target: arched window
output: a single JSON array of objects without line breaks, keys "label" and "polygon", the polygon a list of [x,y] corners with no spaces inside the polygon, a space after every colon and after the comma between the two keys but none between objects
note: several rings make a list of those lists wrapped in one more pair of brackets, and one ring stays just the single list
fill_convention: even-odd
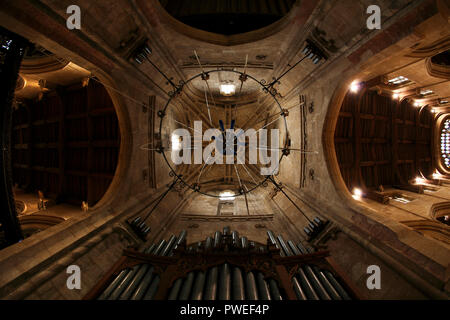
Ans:
[{"label": "arched window", "polygon": [[446,119],[443,125],[441,135],[441,154],[445,167],[450,168],[450,118]]}]

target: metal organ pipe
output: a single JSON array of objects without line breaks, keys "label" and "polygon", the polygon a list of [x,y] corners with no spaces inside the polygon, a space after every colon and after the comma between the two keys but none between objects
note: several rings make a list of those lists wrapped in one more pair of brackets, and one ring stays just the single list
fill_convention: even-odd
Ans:
[{"label": "metal organ pipe", "polygon": [[271,296],[273,300],[283,300],[281,295],[279,291],[277,282],[273,279],[269,279],[269,285]]},{"label": "metal organ pipe", "polygon": [[214,248],[218,248],[220,245],[222,237],[222,235],[220,231],[216,231],[215,233],[214,240]]},{"label": "metal organ pipe", "polygon": [[268,230],[267,233],[268,236],[270,241],[273,245],[277,246],[276,239],[275,241],[275,236],[274,236],[272,231]]},{"label": "metal organ pipe", "polygon": [[300,267],[298,270],[298,274],[297,276],[300,282],[305,294],[309,300],[319,300],[319,296],[317,295],[309,281],[304,272]]},{"label": "metal organ pipe", "polygon": [[172,235],[167,243],[167,244],[162,251],[160,255],[162,256],[166,256],[170,253],[173,246],[175,245],[176,241],[177,238],[173,235]]},{"label": "metal organ pipe", "polygon": [[[115,291],[120,284],[124,283],[126,276],[131,277],[130,273],[133,270],[127,269],[123,270],[119,273],[119,274],[114,280],[107,288],[99,297],[98,299],[100,300],[109,299]],[[144,250],[144,253],[151,253],[155,248],[156,246],[154,243]],[[118,293],[115,293],[112,299],[114,298],[114,296]],[[139,268],[136,268],[137,272]]]},{"label": "metal organ pipe", "polygon": [[155,275],[143,299],[146,300],[152,300],[158,288],[160,280],[160,276],[159,275]]},{"label": "metal organ pipe", "polygon": [[[151,281],[151,282],[148,289],[143,298],[145,300],[152,300],[157,291],[159,285],[160,279],[160,275],[156,274]],[[167,243],[165,243],[165,246],[161,246],[161,248],[158,252],[160,256],[166,256],[170,253],[172,248],[176,242],[177,239],[173,234]]]},{"label": "metal organ pipe", "polygon": [[231,293],[230,288],[231,277],[230,274],[230,269],[229,265],[226,263],[220,267],[219,282],[219,294],[218,299],[221,300],[230,300]]},{"label": "metal organ pipe", "polygon": [[163,249],[166,244],[166,242],[163,238],[163,240],[161,240],[156,248],[153,253],[155,255],[159,255],[159,254]]},{"label": "metal organ pipe", "polygon": [[241,237],[241,247],[246,249],[247,247],[248,249],[248,241],[247,237]]},{"label": "metal organ pipe", "polygon": [[337,291],[338,291],[341,297],[345,300],[351,300],[351,298],[346,291],[339,283],[331,272],[327,270],[324,270],[323,272],[326,277]]},{"label": "metal organ pipe", "polygon": [[312,285],[317,293],[321,299],[326,300],[331,300],[331,298],[322,285],[319,281],[313,270],[312,270],[310,266],[307,265],[303,267],[303,268]]},{"label": "metal organ pipe", "polygon": [[244,288],[244,284],[241,271],[239,267],[235,267],[233,268],[232,281],[232,296],[233,300],[244,300],[245,298]]},{"label": "metal organ pipe", "polygon": [[187,277],[183,283],[181,287],[181,290],[179,295],[178,300],[188,300],[190,295],[190,293],[194,279],[195,273],[192,271],[188,273]]},{"label": "metal organ pipe", "polygon": [[169,293],[168,300],[177,300],[178,295],[183,281],[184,280],[180,278],[176,280],[172,286],[171,290]]},{"label": "metal organ pipe", "polygon": [[270,293],[268,286],[266,282],[262,273],[258,271],[257,276],[257,281],[258,293],[260,300],[271,300]]},{"label": "metal organ pipe", "polygon": [[206,280],[205,291],[203,299],[206,300],[216,300],[218,281],[218,267],[216,266],[211,268],[208,271]]},{"label": "metal organ pipe", "polygon": [[175,244],[172,250],[170,251],[169,256],[173,256],[173,255],[175,251],[185,239],[187,234],[186,230],[182,230],[182,231],[178,237],[178,239]]},{"label": "metal organ pipe", "polygon": [[207,237],[206,241],[205,242],[205,249],[209,250],[210,249],[212,248],[213,243],[213,239],[211,237]]},{"label": "metal organ pipe", "polygon": [[129,270],[127,269],[123,269],[119,274],[110,284],[103,292],[98,298],[99,300],[103,300],[108,298],[116,287],[123,279],[125,277]]},{"label": "metal organ pipe", "polygon": [[331,284],[325,276],[317,267],[318,266],[313,266],[313,270],[320,281],[330,296],[333,300],[342,300],[341,296],[339,294],[336,290]]},{"label": "metal organ pipe", "polygon": [[153,275],[154,267],[150,265],[143,279],[139,285],[138,286],[136,290],[133,294],[131,298],[131,300],[140,300],[144,297],[145,291],[153,279],[154,273]]},{"label": "metal organ pipe", "polygon": [[296,294],[298,299],[301,300],[307,300],[307,298],[301,287],[301,286],[295,276],[292,278],[293,288]]},{"label": "metal organ pipe", "polygon": [[286,256],[291,256],[292,254],[289,249],[286,245],[282,236],[280,234],[277,238],[283,251]]},{"label": "metal organ pipe", "polygon": [[197,271],[192,290],[191,299],[192,300],[202,300],[204,284],[205,284],[205,273],[202,271]]},{"label": "metal organ pipe", "polygon": [[294,255],[299,255],[302,253],[299,250],[291,240],[289,240],[288,243],[289,246]]},{"label": "metal organ pipe", "polygon": [[237,231],[233,231],[232,234],[232,242],[234,246],[239,247],[240,243],[239,238],[239,233]]},{"label": "metal organ pipe", "polygon": [[114,300],[118,299],[127,286],[129,285],[132,279],[139,268],[141,266],[137,265],[133,267],[131,268],[133,269],[129,269],[127,273],[123,279],[111,294],[108,300]]},{"label": "metal organ pipe", "polygon": [[130,299],[132,295],[136,288],[142,280],[147,271],[149,267],[148,263],[145,265],[140,265],[138,270],[137,270],[136,274],[129,285],[121,295],[119,300],[126,300]]},{"label": "metal organ pipe", "polygon": [[248,272],[246,278],[246,300],[258,300],[258,293],[256,287],[257,287],[254,274],[252,273],[254,272]]},{"label": "metal organ pipe", "polygon": [[299,250],[301,253],[302,254],[308,254],[308,252],[306,248],[305,248],[301,242],[297,244],[297,246]]},{"label": "metal organ pipe", "polygon": [[[280,289],[275,279],[271,278],[266,280],[262,272],[258,271],[244,272],[242,268],[225,263],[221,265],[212,267],[205,271],[191,271],[185,276],[174,281],[168,294],[168,300],[231,300],[283,300]],[[122,270],[102,293],[98,299],[119,299],[124,300],[153,299],[158,289],[160,281],[160,275],[154,273],[155,269],[151,264],[141,264],[131,268]],[[320,269],[314,265],[303,265],[291,279],[292,288],[299,300],[351,300],[350,296],[330,271]],[[307,254],[315,251],[309,246],[305,247],[301,242],[296,245],[292,240],[285,241],[281,234],[276,237],[270,229],[267,233],[270,242],[279,249],[282,256],[287,256]],[[185,241],[187,233],[184,229],[178,237],[172,235],[167,242],[163,240],[144,249],[143,253],[164,256],[172,256],[176,248]],[[231,239],[233,247],[266,252],[264,245],[258,248],[244,236],[240,237],[237,231],[230,231],[230,227],[225,227],[222,233]],[[194,251],[207,252],[222,246],[222,235],[221,231],[216,231],[213,238],[208,236],[205,241],[189,246],[188,250]]]},{"label": "metal organ pipe", "polygon": [[[267,234],[269,238],[271,243],[278,249],[280,249],[280,248],[279,245],[278,245],[274,235],[272,231],[268,230],[267,233]],[[284,256],[284,253],[280,250],[280,255],[283,256]]]}]

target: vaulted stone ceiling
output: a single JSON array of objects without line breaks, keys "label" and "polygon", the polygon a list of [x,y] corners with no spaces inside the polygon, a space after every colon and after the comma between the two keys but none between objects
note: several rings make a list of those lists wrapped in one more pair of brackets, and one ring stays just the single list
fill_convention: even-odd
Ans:
[{"label": "vaulted stone ceiling", "polygon": [[[303,57],[302,52],[307,40],[317,44],[326,59],[322,59],[317,65],[307,58],[275,84],[282,107],[288,109],[296,104],[300,87],[304,87],[326,72],[329,67],[369,33],[365,22],[366,16],[362,14],[370,3],[366,1],[349,2],[343,1],[330,2],[302,1],[287,3],[285,8],[279,12],[281,18],[269,26],[245,33],[230,35],[219,34],[193,28],[177,20],[177,10],[169,3],[155,0],[130,2],[119,0],[111,2],[100,2],[80,1],[79,6],[83,8],[83,24],[81,33],[85,41],[95,43],[98,51],[102,51],[106,58],[97,61],[96,67],[107,70],[112,74],[121,68],[151,89],[163,100],[167,100],[167,93],[173,89],[166,79],[155,71],[155,67],[145,61],[140,65],[133,61],[132,52],[144,42],[153,50],[149,59],[176,84],[187,80],[205,70],[223,71],[211,73],[208,83],[215,100],[209,102],[212,126],[217,128],[219,120],[223,120],[226,128],[230,125],[231,119],[235,119],[238,127],[246,128],[253,127],[257,129],[274,120],[279,111],[271,96],[261,90],[261,85],[254,81],[240,82],[237,74],[225,70],[244,71],[256,79],[270,83]],[[205,123],[210,123],[205,97],[205,82],[199,77],[185,86],[181,95],[175,99],[171,125],[164,128],[162,138],[168,140],[171,131],[178,127],[193,127],[194,120],[201,120]],[[209,177],[204,178],[214,187],[221,185],[238,186],[237,176],[231,165],[220,165],[208,171]],[[57,1],[45,0],[34,4],[23,2],[24,9],[34,6],[51,9],[55,19],[65,19],[67,15],[65,11],[70,1]],[[389,19],[408,5],[409,1],[379,1],[382,8],[382,20],[389,25]],[[192,183],[198,178],[202,165],[181,165],[180,170]],[[220,96],[219,87],[223,82],[232,82],[240,93],[230,97]],[[252,184],[252,174],[257,175],[257,169],[250,166],[248,172],[241,172],[247,183]],[[259,1],[257,8],[247,7],[247,11],[264,14],[265,1]],[[384,65],[384,75],[392,76],[402,70]],[[300,148],[301,143],[297,135],[292,135],[292,147]],[[194,15],[202,7],[190,2],[190,12]],[[298,123],[290,120],[288,130],[295,133]],[[281,127],[283,123],[275,120],[269,128]],[[53,43],[43,39],[43,43],[51,51]],[[198,64],[195,53],[197,52],[202,68]],[[11,11],[20,7],[11,4]],[[445,84],[441,95],[446,95]],[[377,76],[367,74],[368,79]]]},{"label": "vaulted stone ceiling", "polygon": [[[293,148],[306,148],[316,153],[304,155],[293,152],[283,161],[278,178],[288,190],[296,195],[295,201],[312,216],[319,213],[355,239],[369,251],[382,255],[389,261],[395,256],[399,265],[407,267],[427,281],[445,285],[448,263],[448,250],[433,243],[389,217],[352,198],[339,169],[334,139],[342,103],[353,80],[369,88],[377,87],[382,94],[400,90],[414,99],[423,100],[417,90],[432,84],[436,94],[433,100],[448,97],[443,68],[435,68],[432,76],[443,80],[425,78],[425,71],[430,73],[425,60],[448,49],[450,33],[447,3],[441,0],[393,1],[375,1],[382,9],[382,30],[368,30],[366,26],[366,9],[374,1],[297,1],[287,15],[270,26],[247,33],[228,36],[195,29],[185,25],[167,13],[157,0],[77,1],[82,10],[82,30],[68,30],[66,26],[67,8],[73,0],[18,0],[1,3],[0,20],[2,25],[90,72],[104,83],[116,108],[121,132],[119,163],[111,186],[95,210],[102,211],[102,215],[91,215],[86,223],[91,229],[100,225],[96,219],[122,214],[121,219],[132,211],[145,210],[172,179],[165,163],[155,149],[160,138],[169,143],[171,130],[183,126],[173,120],[192,126],[194,120],[209,121],[204,98],[204,82],[200,80],[185,86],[167,119],[169,123],[162,129],[167,136],[158,137],[159,121],[157,113],[166,103],[171,86],[148,61],[138,65],[133,58],[133,52],[145,42],[152,50],[150,60],[175,82],[185,81],[201,71],[193,53],[195,49],[205,70],[232,68],[242,72],[248,54],[247,73],[267,82],[280,75],[302,57],[302,51],[308,39],[318,45],[327,57],[314,66],[310,59],[300,63],[276,85],[282,106],[290,111],[287,121]],[[260,127],[259,119],[267,124],[275,111],[268,95],[248,82],[244,84],[242,95],[225,98],[218,93],[219,77],[217,72],[210,79],[217,107],[213,107],[212,122],[230,121],[236,109],[238,125]],[[191,194],[180,188],[161,203],[157,214],[150,216],[150,225],[160,228],[152,236],[160,236]],[[267,199],[274,199],[289,216],[279,214],[285,226],[295,226],[299,231],[307,222],[292,205],[275,190]],[[237,187],[233,166],[225,166],[205,177],[211,180],[210,189]],[[405,71],[413,82],[409,87],[392,87],[386,82]],[[202,165],[180,166],[181,173],[192,182],[196,182]],[[446,106],[439,106],[439,113],[448,113]],[[224,70],[220,79],[231,80]],[[244,179],[251,185],[251,179],[243,174]],[[403,117],[403,123],[413,122]],[[267,194],[274,189],[266,188]]]}]

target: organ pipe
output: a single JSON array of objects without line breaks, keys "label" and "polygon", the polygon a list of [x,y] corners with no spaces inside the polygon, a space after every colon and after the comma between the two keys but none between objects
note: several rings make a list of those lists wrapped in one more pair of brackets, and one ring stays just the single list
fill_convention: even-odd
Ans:
[{"label": "organ pipe", "polygon": [[331,272],[327,270],[324,270],[323,272],[326,277],[337,291],[338,291],[341,297],[345,300],[351,300],[351,298],[346,291],[339,283]]},{"label": "organ pipe", "polygon": [[230,284],[231,280],[230,273],[230,269],[229,265],[226,263],[220,267],[219,284],[219,300],[230,300],[231,293],[230,290]]},{"label": "organ pipe", "polygon": [[271,296],[273,300],[282,300],[282,297],[279,291],[278,286],[278,285],[274,279],[270,279],[269,282],[269,287]]},{"label": "organ pipe", "polygon": [[204,297],[203,296],[204,300],[216,300],[218,281],[218,267],[216,266],[212,268],[208,270],[206,281]]},{"label": "organ pipe", "polygon": [[176,280],[172,286],[172,287],[169,293],[168,300],[177,300],[178,295],[181,288],[182,282],[183,284],[183,280],[184,279],[180,278]]},{"label": "organ pipe", "polygon": [[[240,267],[225,263],[218,266],[214,266],[204,271],[191,271],[185,276],[174,281],[167,296],[168,300],[231,300],[283,300],[280,289],[275,279],[265,279],[261,271],[244,272]],[[115,299],[128,300],[153,299],[158,290],[161,279],[159,274],[155,274],[155,267],[149,264],[141,264],[121,271],[101,294],[98,299]],[[320,269],[314,265],[303,265],[291,279],[292,288],[299,300],[347,300],[352,299],[330,271]],[[314,251],[310,246],[305,247],[301,242],[297,245],[291,240],[285,241],[281,235],[275,236],[270,229],[267,233],[270,242],[278,248],[282,256],[287,256],[307,254]],[[173,256],[175,250],[186,238],[187,233],[184,229],[178,237],[172,235],[168,241],[162,240],[142,250],[146,254],[165,256]],[[221,247],[223,233],[216,231],[213,238],[208,236],[205,241],[187,247],[198,252],[208,251]],[[255,246],[255,242],[250,242],[245,236],[240,237],[237,231],[230,231],[230,227],[224,227],[223,234],[230,236],[234,247],[252,250]],[[259,247],[258,252],[264,252],[264,247]]]},{"label": "organ pipe", "polygon": [[280,234],[277,238],[283,251],[286,256],[291,256],[292,254],[289,249],[286,245],[282,236]]},{"label": "organ pipe", "polygon": [[300,283],[298,281],[295,276],[292,278],[293,288],[296,294],[298,299],[301,300],[307,300],[307,298],[301,287]]},{"label": "organ pipe", "polygon": [[264,279],[263,273],[259,272],[257,274],[257,281],[258,293],[260,300],[271,300],[270,293],[267,283]]},{"label": "organ pipe", "polygon": [[342,300],[342,299],[339,294],[336,290],[331,284],[322,272],[315,266],[313,266],[313,270],[320,281],[330,296],[333,300]]},{"label": "organ pipe", "polygon": [[200,271],[198,272],[197,272],[192,289],[191,300],[202,300],[204,284],[205,284],[205,273],[201,271]]},{"label": "organ pipe", "polygon": [[216,231],[215,233],[214,240],[214,248],[218,248],[220,246],[221,238],[222,240],[222,235],[220,231]]},{"label": "organ pipe", "polygon": [[235,267],[233,268],[232,279],[232,293],[233,300],[243,300],[245,299],[244,288],[244,284],[241,271],[239,267]]},{"label": "organ pipe", "polygon": [[179,295],[178,300],[188,300],[190,295],[190,293],[192,286],[194,280],[195,272],[191,271],[192,272],[189,272],[181,287],[181,290]]},{"label": "organ pipe", "polygon": [[246,300],[258,300],[258,297],[257,286],[253,272],[248,272],[246,278]]},{"label": "organ pipe", "polygon": [[306,297],[307,295],[308,300],[319,300],[319,297],[312,286],[310,282],[306,276],[304,272],[301,268],[299,268],[297,277],[300,282],[301,286],[304,290]]},{"label": "organ pipe", "polygon": [[312,270],[310,266],[307,265],[303,267],[303,268],[307,276],[319,297],[324,300],[331,300],[331,298],[322,285],[319,281],[313,270]]}]

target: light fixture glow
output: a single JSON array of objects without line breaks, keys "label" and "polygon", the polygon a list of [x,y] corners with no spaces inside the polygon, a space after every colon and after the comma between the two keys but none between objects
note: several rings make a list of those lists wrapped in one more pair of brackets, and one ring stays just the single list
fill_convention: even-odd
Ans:
[{"label": "light fixture glow", "polygon": [[220,87],[220,93],[225,96],[229,96],[234,95],[235,91],[235,85],[231,84],[221,84]]},{"label": "light fixture glow", "polygon": [[220,197],[218,198],[221,200],[227,201],[228,200],[234,200],[235,198],[234,194],[232,192],[228,191],[224,191],[219,194]]},{"label": "light fixture glow", "polygon": [[393,99],[398,99],[399,98],[399,94],[398,93],[394,93],[392,96]]},{"label": "light fixture glow", "polygon": [[426,181],[422,178],[418,177],[415,178],[415,183],[421,185],[419,184],[424,184],[425,182]]},{"label": "light fixture glow", "polygon": [[350,91],[355,93],[359,90],[360,86],[358,82],[354,81],[353,81],[350,86]]},{"label": "light fixture glow", "polygon": [[360,200],[363,195],[363,194],[362,190],[358,188],[354,188],[353,191],[353,195],[352,195],[354,199],[359,200]]},{"label": "light fixture glow", "polygon": [[433,179],[440,179],[442,176],[439,172],[438,173],[436,169],[436,172],[432,174]]},{"label": "light fixture glow", "polygon": [[415,101],[414,104],[415,107],[419,107],[420,105],[421,104],[417,101]]}]

